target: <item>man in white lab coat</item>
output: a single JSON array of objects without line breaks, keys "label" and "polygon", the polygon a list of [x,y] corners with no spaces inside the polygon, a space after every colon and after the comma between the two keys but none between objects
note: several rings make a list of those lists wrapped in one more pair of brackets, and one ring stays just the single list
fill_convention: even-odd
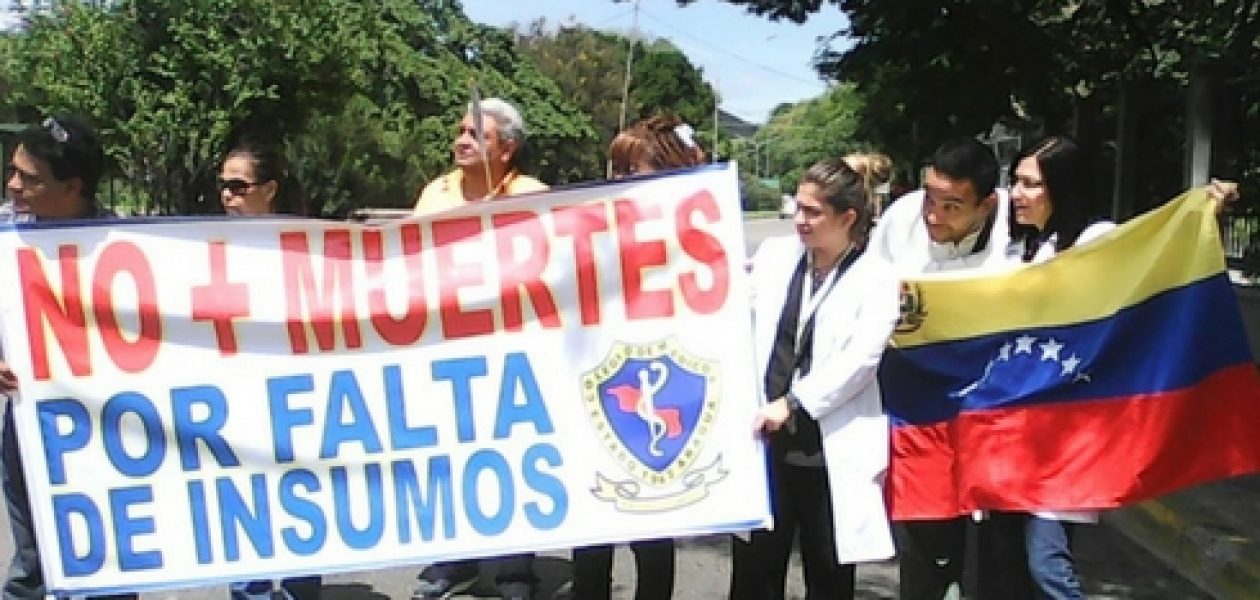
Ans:
[{"label": "man in white lab coat", "polygon": [[[1000,166],[989,148],[972,138],[960,138],[940,145],[926,171],[923,189],[903,196],[886,210],[871,236],[868,254],[890,266],[903,278],[925,273],[963,270],[986,271],[1006,268],[1005,250],[1009,242],[1007,215],[1009,208],[1004,190],[995,190]],[[977,590],[970,596],[984,600],[1017,600],[1033,597],[1023,546],[1023,523],[1026,515],[1019,513],[995,513],[938,520],[909,520],[896,523],[900,573],[900,597],[904,600],[940,600],[955,586],[961,586],[967,527],[977,528]],[[914,461],[913,449],[893,449],[893,461]],[[976,311],[997,310],[1001,307],[976,307]],[[952,494],[952,490],[940,490],[944,494]]]}]

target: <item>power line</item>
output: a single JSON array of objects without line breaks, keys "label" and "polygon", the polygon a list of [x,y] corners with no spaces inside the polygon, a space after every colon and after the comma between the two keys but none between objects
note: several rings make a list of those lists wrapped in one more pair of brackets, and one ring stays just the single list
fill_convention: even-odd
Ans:
[{"label": "power line", "polygon": [[709,49],[720,53],[767,72],[775,74],[781,77],[803,83],[821,85],[826,85],[820,80],[808,80],[765,65],[760,64],[745,57],[698,38],[687,32],[677,28],[666,20],[659,17],[644,9],[640,9],[641,13],[661,25]]},{"label": "power line", "polygon": [[597,22],[588,25],[588,28],[595,29],[613,21],[618,20],[638,10],[636,5],[636,8],[627,9],[615,14],[615,15],[605,18]]}]

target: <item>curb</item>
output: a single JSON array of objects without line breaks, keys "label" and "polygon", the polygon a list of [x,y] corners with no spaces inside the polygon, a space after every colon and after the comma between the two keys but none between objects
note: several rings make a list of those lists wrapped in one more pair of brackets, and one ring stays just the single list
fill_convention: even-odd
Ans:
[{"label": "curb", "polygon": [[1222,600],[1254,600],[1260,597],[1260,543],[1221,525],[1220,520],[1181,497],[1173,496],[1145,502],[1137,505],[1104,513],[1101,520],[1152,553],[1164,563],[1203,590]]}]

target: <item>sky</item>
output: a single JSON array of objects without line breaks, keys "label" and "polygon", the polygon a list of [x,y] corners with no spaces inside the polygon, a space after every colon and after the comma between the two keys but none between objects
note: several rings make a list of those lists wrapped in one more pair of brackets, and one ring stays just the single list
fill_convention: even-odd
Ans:
[{"label": "sky", "polygon": [[[785,20],[777,22],[747,13],[742,7],[717,0],[699,0],[686,7],[678,7],[676,0],[639,0],[638,29],[645,38],[665,38],[681,49],[693,64],[703,69],[705,79],[718,89],[721,109],[751,122],[764,123],[775,106],[785,102],[795,102],[821,95],[827,88],[809,64],[819,38],[829,36],[845,27],[846,21],[839,8],[828,2],[802,26]],[[550,23],[579,23],[598,29],[629,33],[634,27],[634,2],[605,0],[463,0],[465,12],[474,21],[496,26],[506,26],[513,23],[527,24],[543,16]]]}]

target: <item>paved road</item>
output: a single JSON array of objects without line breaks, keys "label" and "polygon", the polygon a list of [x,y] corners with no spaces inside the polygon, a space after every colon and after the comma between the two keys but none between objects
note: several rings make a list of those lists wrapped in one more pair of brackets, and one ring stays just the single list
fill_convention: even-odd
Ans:
[{"label": "paved road", "polygon": [[[1115,531],[1105,526],[1081,527],[1077,536],[1080,569],[1089,597],[1104,600],[1204,599],[1208,597]],[[729,552],[726,537],[714,536],[681,541],[678,563],[676,600],[710,600],[724,597],[729,575]],[[325,578],[324,600],[388,600],[409,598],[418,566],[336,575]],[[569,598],[567,591],[570,569],[567,552],[554,552],[540,556],[535,568],[543,582],[539,598],[560,600]],[[897,583],[895,562],[864,565],[859,568],[859,599],[896,598]],[[633,558],[626,549],[618,548],[614,570],[614,599],[629,600],[633,595]],[[221,600],[227,597],[224,586],[177,591],[145,593],[142,600]],[[791,233],[791,220],[749,221],[746,228],[749,251],[766,236]],[[793,562],[787,598],[803,598],[799,565]],[[12,550],[8,535],[0,535],[0,559],[6,561]],[[492,597],[492,589],[476,590]]]},{"label": "paved road", "polygon": [[[1097,600],[1142,600],[1151,599],[1206,600],[1210,598],[1184,580],[1170,574],[1148,554],[1112,530],[1099,526],[1082,528],[1078,536],[1082,576],[1089,598]],[[725,597],[730,563],[727,538],[716,536],[682,542],[678,561],[676,600],[711,600]],[[859,566],[857,598],[867,600],[896,598],[897,578],[895,561]],[[633,557],[627,549],[618,548],[614,571],[614,600],[630,600],[633,596]],[[790,600],[804,598],[799,562],[794,557],[786,597]],[[554,576],[562,580],[568,575],[567,559],[561,555],[548,560]],[[550,597],[560,600],[569,598],[564,592]],[[560,584],[552,582],[548,587],[548,592]],[[360,596],[344,596],[345,600]]]},{"label": "paved road", "polygon": [[[1089,598],[1097,600],[1207,600],[1209,596],[1201,592],[1113,530],[1103,526],[1081,527],[1076,543],[1083,580]],[[677,563],[675,600],[713,600],[725,596],[730,564],[727,538],[720,536],[681,541]],[[397,568],[332,576],[325,579],[323,600],[391,600],[408,598],[417,568]],[[537,559],[536,570],[543,582],[539,599],[569,600],[567,583],[571,574],[567,553],[548,553]],[[858,599],[895,599],[897,590],[896,565],[891,562],[859,566]],[[624,548],[618,548],[614,568],[613,600],[630,600],[633,596],[633,556]],[[226,592],[223,586],[181,591],[143,594],[142,600],[224,600]],[[799,565],[794,559],[787,594],[788,600],[804,598]],[[482,586],[477,595],[459,596],[463,599],[494,596],[490,586]]]}]

